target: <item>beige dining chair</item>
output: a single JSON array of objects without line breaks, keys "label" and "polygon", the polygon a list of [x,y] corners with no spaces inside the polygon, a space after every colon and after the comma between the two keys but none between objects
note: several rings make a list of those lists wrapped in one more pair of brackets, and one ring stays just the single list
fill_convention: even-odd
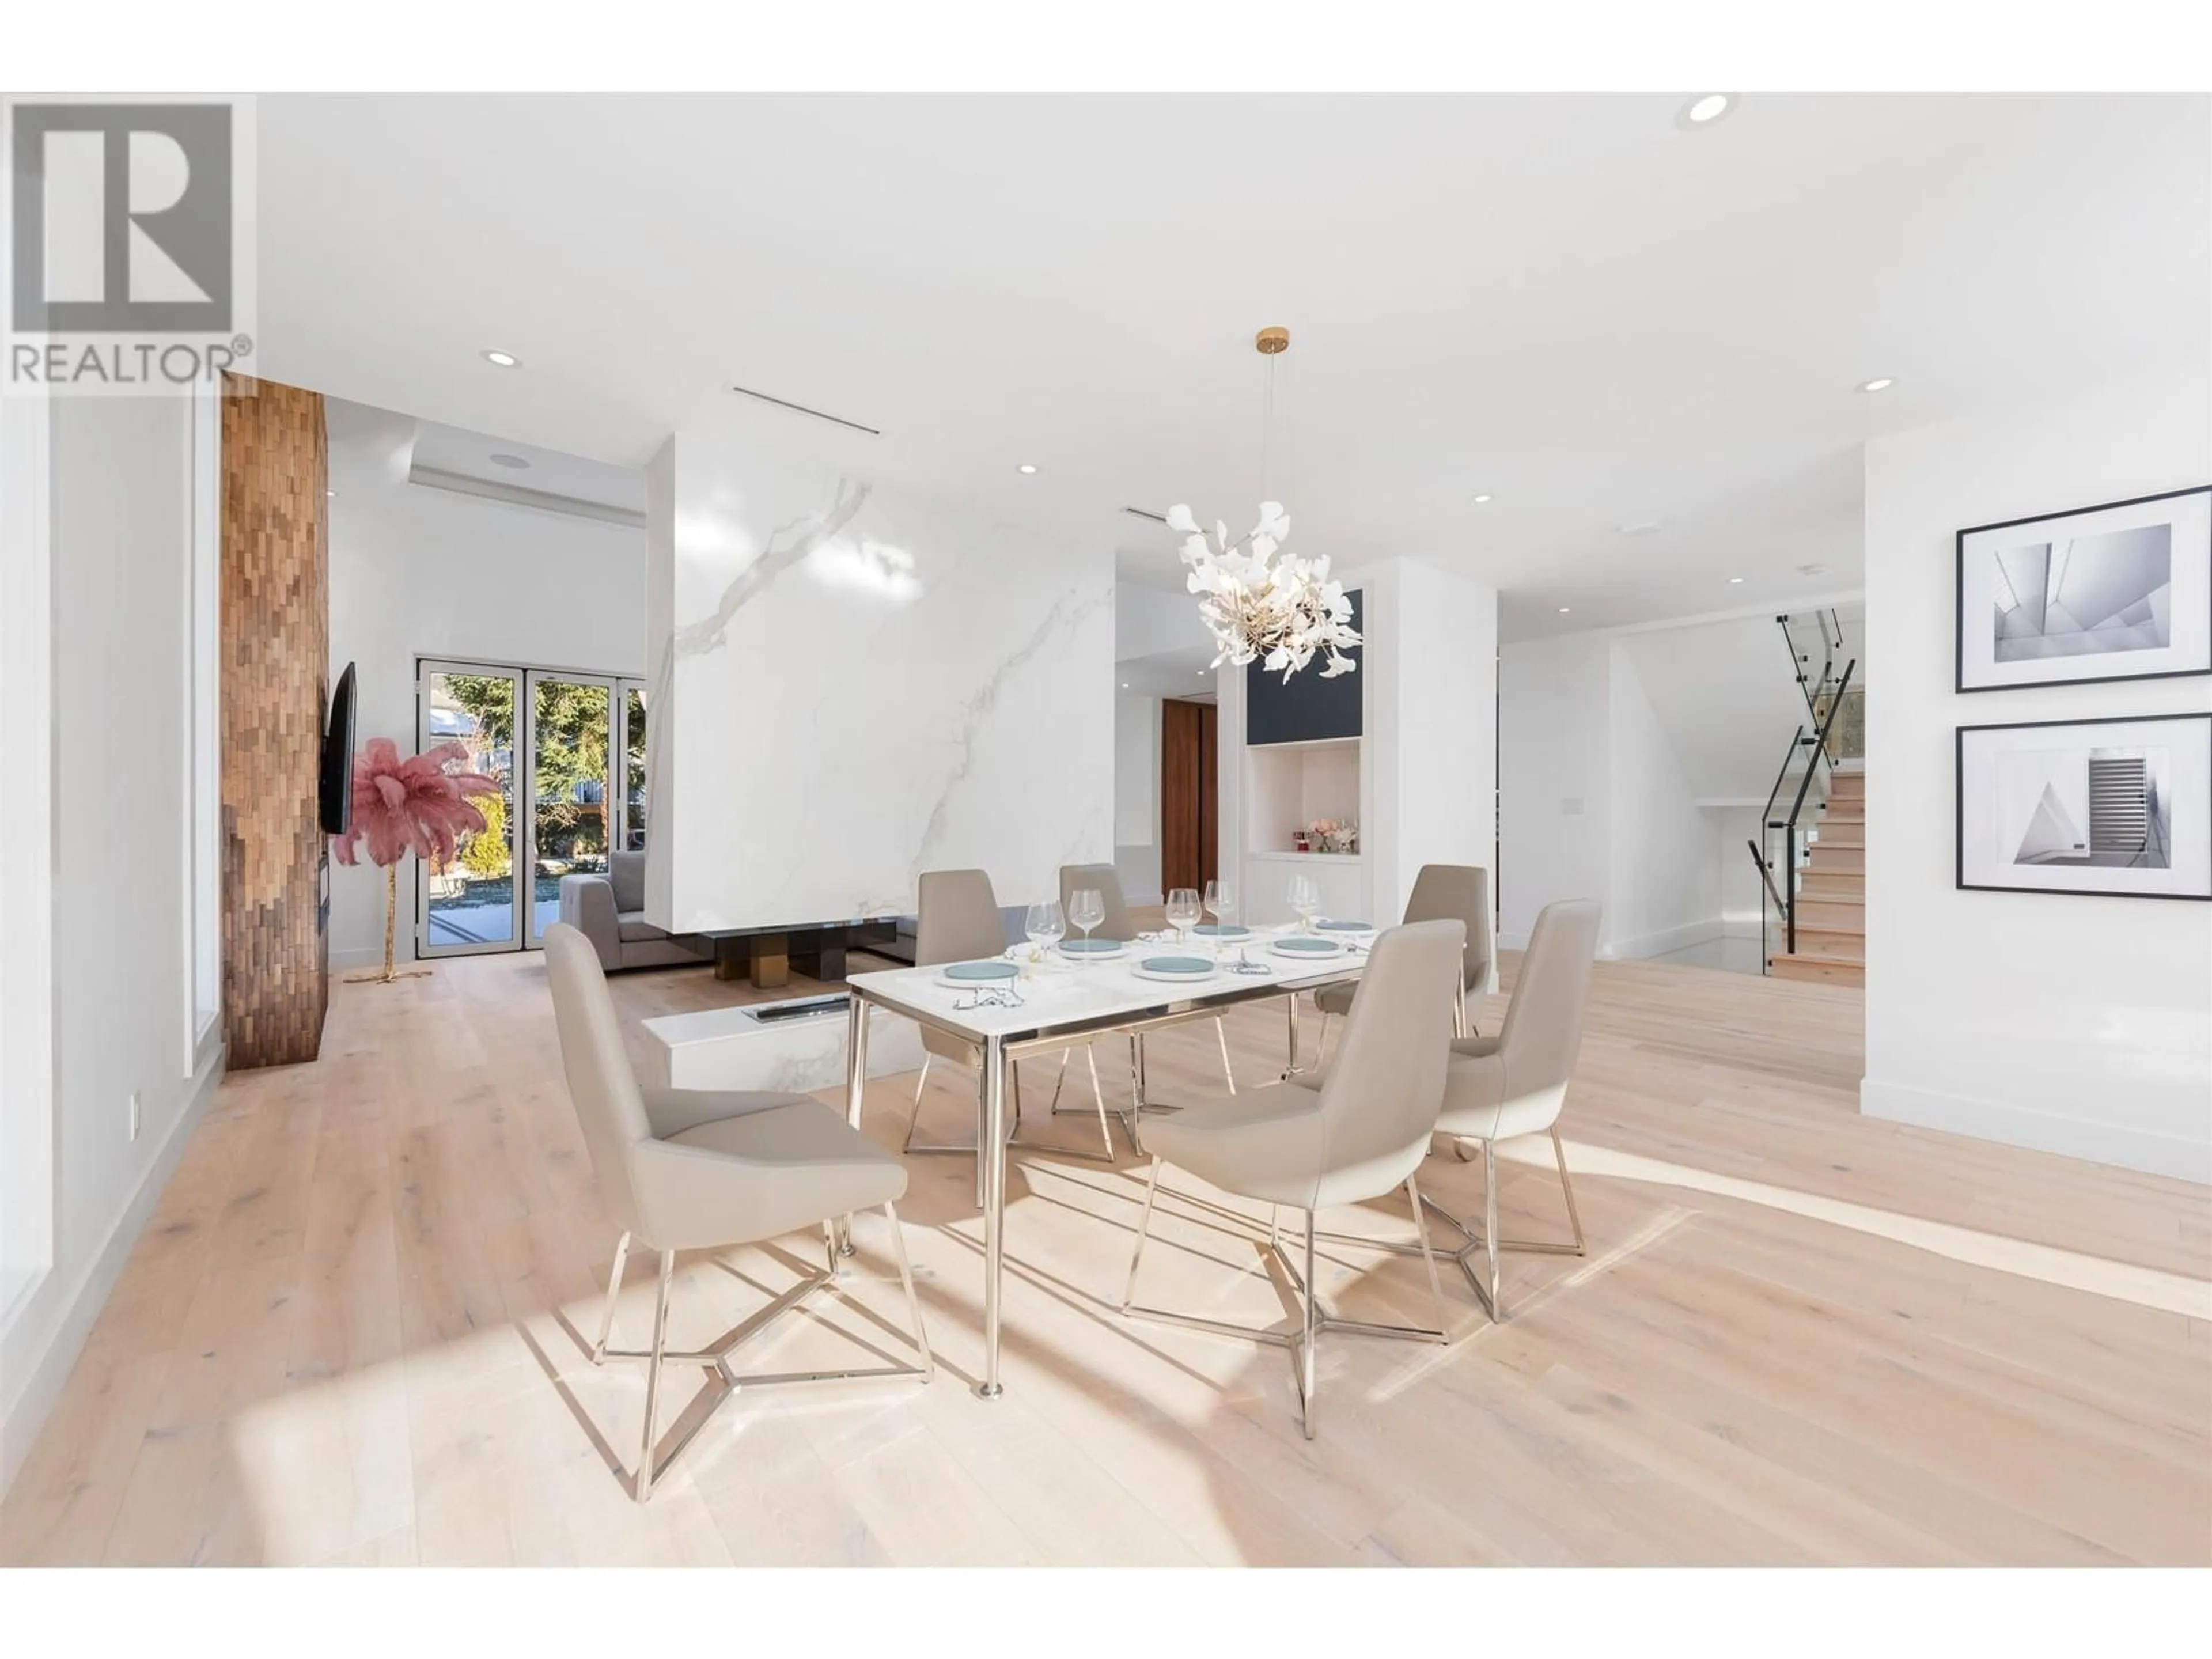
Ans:
[{"label": "beige dining chair", "polygon": [[[1134,943],[1139,933],[1125,899],[1116,867],[1110,864],[1062,865],[1060,872],[1060,896],[1064,917],[1072,914],[1073,894],[1079,890],[1095,890],[1100,893],[1106,918],[1091,932],[1091,938]],[[1130,1079],[1133,1115],[1145,1104],[1146,1083],[1145,1033],[1130,1033]],[[1237,1092],[1223,1017],[1216,1014],[1213,1018],[1227,1091]],[[1071,921],[1068,937],[1079,937]],[[1137,1139],[1133,1120],[1129,1130],[1133,1142]],[[1054,1110],[1060,1093],[1055,1088]]]},{"label": "beige dining chair", "polygon": [[[1316,1435],[1316,1340],[1322,1329],[1443,1342],[1447,1337],[1444,1308],[1416,1175],[1435,1131],[1453,1036],[1445,986],[1456,981],[1464,941],[1463,923],[1438,920],[1392,929],[1377,937],[1364,975],[1370,988],[1349,1013],[1337,1062],[1316,1087],[1296,1079],[1193,1103],[1147,1125],[1145,1147],[1152,1156],[1121,1311],[1127,1314],[1289,1348],[1306,1437]],[[1295,1333],[1252,1328],[1136,1305],[1137,1279],[1164,1167],[1170,1164],[1237,1197],[1304,1212],[1304,1273],[1293,1266],[1272,1222],[1268,1245],[1299,1291],[1299,1328]],[[1316,1211],[1386,1195],[1402,1185],[1407,1189],[1437,1323],[1431,1329],[1339,1319],[1322,1304],[1315,1272]]]},{"label": "beige dining chair", "polygon": [[[602,1201],[622,1230],[592,1358],[648,1361],[644,1431],[634,1492],[640,1504],[718,1407],[742,1389],[786,1382],[933,1376],[935,1369],[895,1206],[908,1186],[904,1165],[851,1127],[842,1115],[803,1094],[641,1089],[624,1050],[618,1018],[594,945],[574,926],[558,922],[547,929],[544,945],[563,1066]],[[907,1305],[918,1364],[836,1371],[740,1376],[731,1365],[734,1353],[838,1276],[842,1221],[857,1211],[881,1207]],[[676,1253],[759,1242],[819,1224],[823,1231],[828,1262],[707,1351],[670,1352],[665,1346]],[[719,1375],[725,1392],[665,1455],[657,1458],[660,1374],[667,1364],[702,1366]],[[607,1346],[627,1260],[633,1241],[659,1252],[658,1291],[649,1348],[622,1351]]]},{"label": "beige dining chair", "polygon": [[[919,1027],[925,1053],[902,1150],[910,1153],[973,1155],[981,1146],[985,1113],[981,1046],[923,1024]],[[989,875],[980,869],[924,872],[919,884],[915,965],[920,967],[997,957],[1006,951],[1004,924]],[[915,1139],[921,1103],[933,1061],[940,1058],[973,1068],[976,1074],[976,1139],[974,1145],[915,1145]],[[1104,1151],[1099,1153],[1062,1148],[1067,1155],[1111,1163],[1117,1159],[1094,1059],[1091,1065],[1094,1102]],[[1018,1063],[1008,1061],[1013,1109],[1009,1139],[1018,1130],[1022,1108]],[[978,1206],[982,1204],[981,1158],[976,1170]],[[1063,1082],[1070,1055],[1064,1051],[1060,1068]],[[1056,1110],[1060,1091],[1056,1085],[1054,1098]]]},{"label": "beige dining chair", "polygon": [[[1466,1011],[1466,997],[1487,989],[1493,957],[1488,872],[1480,866],[1431,864],[1421,866],[1406,906],[1403,920],[1406,923],[1445,919],[1461,920],[1468,928],[1455,1035],[1464,1037],[1476,1033]],[[1327,986],[1316,992],[1314,1000],[1322,1019],[1316,1042],[1316,1066],[1324,1063],[1330,1021],[1348,1012],[1358,989],[1358,981]]]},{"label": "beige dining chair", "polygon": [[[1436,1129],[1462,1143],[1479,1143],[1484,1164],[1485,1217],[1479,1232],[1430,1199],[1428,1205],[1467,1241],[1453,1255],[1493,1320],[1504,1321],[1498,1257],[1501,1250],[1581,1256],[1586,1247],[1557,1124],[1580,1046],[1599,933],[1601,907],[1593,900],[1553,902],[1540,912],[1530,937],[1504,1023],[1497,1036],[1456,1040]],[[1572,1236],[1569,1241],[1505,1240],[1498,1237],[1497,1217],[1497,1146],[1505,1139],[1546,1133],[1550,1135]],[[1477,1275],[1469,1257],[1479,1249],[1486,1256],[1486,1282]]]}]

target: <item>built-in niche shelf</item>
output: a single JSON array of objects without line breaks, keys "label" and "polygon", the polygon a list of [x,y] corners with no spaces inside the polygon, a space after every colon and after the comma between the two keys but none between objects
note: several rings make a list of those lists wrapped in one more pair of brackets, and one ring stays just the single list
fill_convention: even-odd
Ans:
[{"label": "built-in niche shelf", "polygon": [[1366,854],[1297,851],[1293,836],[1316,819],[1361,822],[1368,740],[1352,737],[1272,744],[1245,750],[1243,813],[1248,920],[1262,924],[1291,920],[1286,890],[1293,874],[1311,876],[1319,891],[1324,915],[1363,919],[1368,882]]}]

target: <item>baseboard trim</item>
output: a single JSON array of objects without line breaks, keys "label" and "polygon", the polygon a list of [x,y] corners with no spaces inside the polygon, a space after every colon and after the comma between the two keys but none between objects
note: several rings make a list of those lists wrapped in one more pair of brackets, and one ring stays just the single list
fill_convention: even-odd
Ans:
[{"label": "baseboard trim", "polygon": [[2006,1103],[1927,1091],[1869,1078],[1861,1082],[1861,1112],[1867,1116],[2212,1185],[2212,1140],[2191,1139],[2035,1111]]},{"label": "baseboard trim", "polygon": [[0,1498],[4,1498],[59,1396],[95,1322],[225,1073],[227,1050],[218,1044],[194,1082],[191,1096],[97,1255],[53,1319],[42,1351],[22,1369],[22,1382],[11,1399],[0,1402]]},{"label": "baseboard trim", "polygon": [[[381,945],[371,948],[356,949],[332,949],[328,952],[327,965],[331,971],[381,968],[384,957]],[[403,946],[394,951],[395,963],[412,962],[414,958],[411,951]]]},{"label": "baseboard trim", "polygon": [[1715,917],[1626,939],[1610,941],[1601,945],[1598,955],[1604,958],[1626,960],[1647,958],[1718,940],[1725,936],[1722,922]]},{"label": "baseboard trim", "polygon": [[[1722,939],[1760,940],[1763,937],[1763,922],[1758,918],[1722,917],[1634,939],[1601,943],[1597,952],[1600,960],[1640,959]],[[1496,945],[1501,950],[1522,951],[1528,947],[1528,933],[1500,932],[1496,937]]]}]

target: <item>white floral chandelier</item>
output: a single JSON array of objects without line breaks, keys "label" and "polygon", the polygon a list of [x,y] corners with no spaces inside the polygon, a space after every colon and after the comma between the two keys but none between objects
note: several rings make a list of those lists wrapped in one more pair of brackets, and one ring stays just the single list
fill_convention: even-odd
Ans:
[{"label": "white floral chandelier", "polygon": [[[1279,556],[1290,532],[1290,519],[1279,501],[1262,501],[1258,525],[1244,537],[1232,543],[1225,522],[1217,521],[1211,541],[1188,505],[1176,505],[1165,518],[1168,527],[1185,536],[1180,556],[1189,569],[1187,589],[1200,598],[1200,617],[1220,648],[1212,666],[1262,662],[1267,672],[1280,671],[1285,680],[1307,666],[1318,652],[1325,656],[1324,678],[1357,671],[1358,662],[1345,652],[1362,641],[1351,624],[1352,606],[1340,582],[1330,580],[1328,557],[1310,560]],[[1254,344],[1267,361],[1267,377],[1262,417],[1261,475],[1265,489],[1269,428],[1272,423],[1276,359],[1289,349],[1288,330],[1273,326],[1259,331]]]},{"label": "white floral chandelier", "polygon": [[1360,643],[1362,636],[1349,624],[1352,608],[1340,582],[1329,579],[1328,557],[1309,560],[1277,555],[1290,530],[1289,518],[1279,502],[1262,502],[1258,525],[1243,538],[1231,543],[1225,523],[1217,521],[1212,540],[1200,530],[1188,505],[1176,505],[1167,514],[1169,528],[1186,534],[1181,556],[1189,568],[1188,591],[1200,596],[1200,615],[1220,648],[1212,665],[1262,661],[1267,672],[1281,671],[1285,680],[1307,666],[1317,652],[1326,654],[1325,678],[1356,671],[1357,662],[1344,651]]}]

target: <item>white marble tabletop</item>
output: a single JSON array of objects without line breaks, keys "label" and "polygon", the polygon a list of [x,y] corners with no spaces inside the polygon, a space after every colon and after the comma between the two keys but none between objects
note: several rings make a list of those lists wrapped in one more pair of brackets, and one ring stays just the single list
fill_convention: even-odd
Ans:
[{"label": "white marble tabletop", "polygon": [[1237,942],[1225,942],[1219,969],[1202,979],[1169,981],[1143,978],[1132,970],[1145,957],[1169,955],[1210,957],[1214,955],[1210,939],[1178,945],[1169,936],[1155,935],[1130,943],[1123,954],[1093,961],[1076,960],[1053,945],[1040,950],[1025,943],[1009,949],[1003,957],[1023,970],[1012,987],[1020,1006],[978,1000],[979,987],[953,987],[941,979],[945,964],[850,975],[848,983],[865,1000],[898,1009],[974,1038],[1023,1036],[1036,1031],[1290,993],[1358,978],[1364,968],[1372,934],[1346,935],[1343,952],[1309,961],[1288,957],[1272,950],[1273,939],[1301,931],[1295,926],[1255,929],[1243,943],[1244,958],[1264,972],[1238,974],[1224,965],[1238,959]]}]

